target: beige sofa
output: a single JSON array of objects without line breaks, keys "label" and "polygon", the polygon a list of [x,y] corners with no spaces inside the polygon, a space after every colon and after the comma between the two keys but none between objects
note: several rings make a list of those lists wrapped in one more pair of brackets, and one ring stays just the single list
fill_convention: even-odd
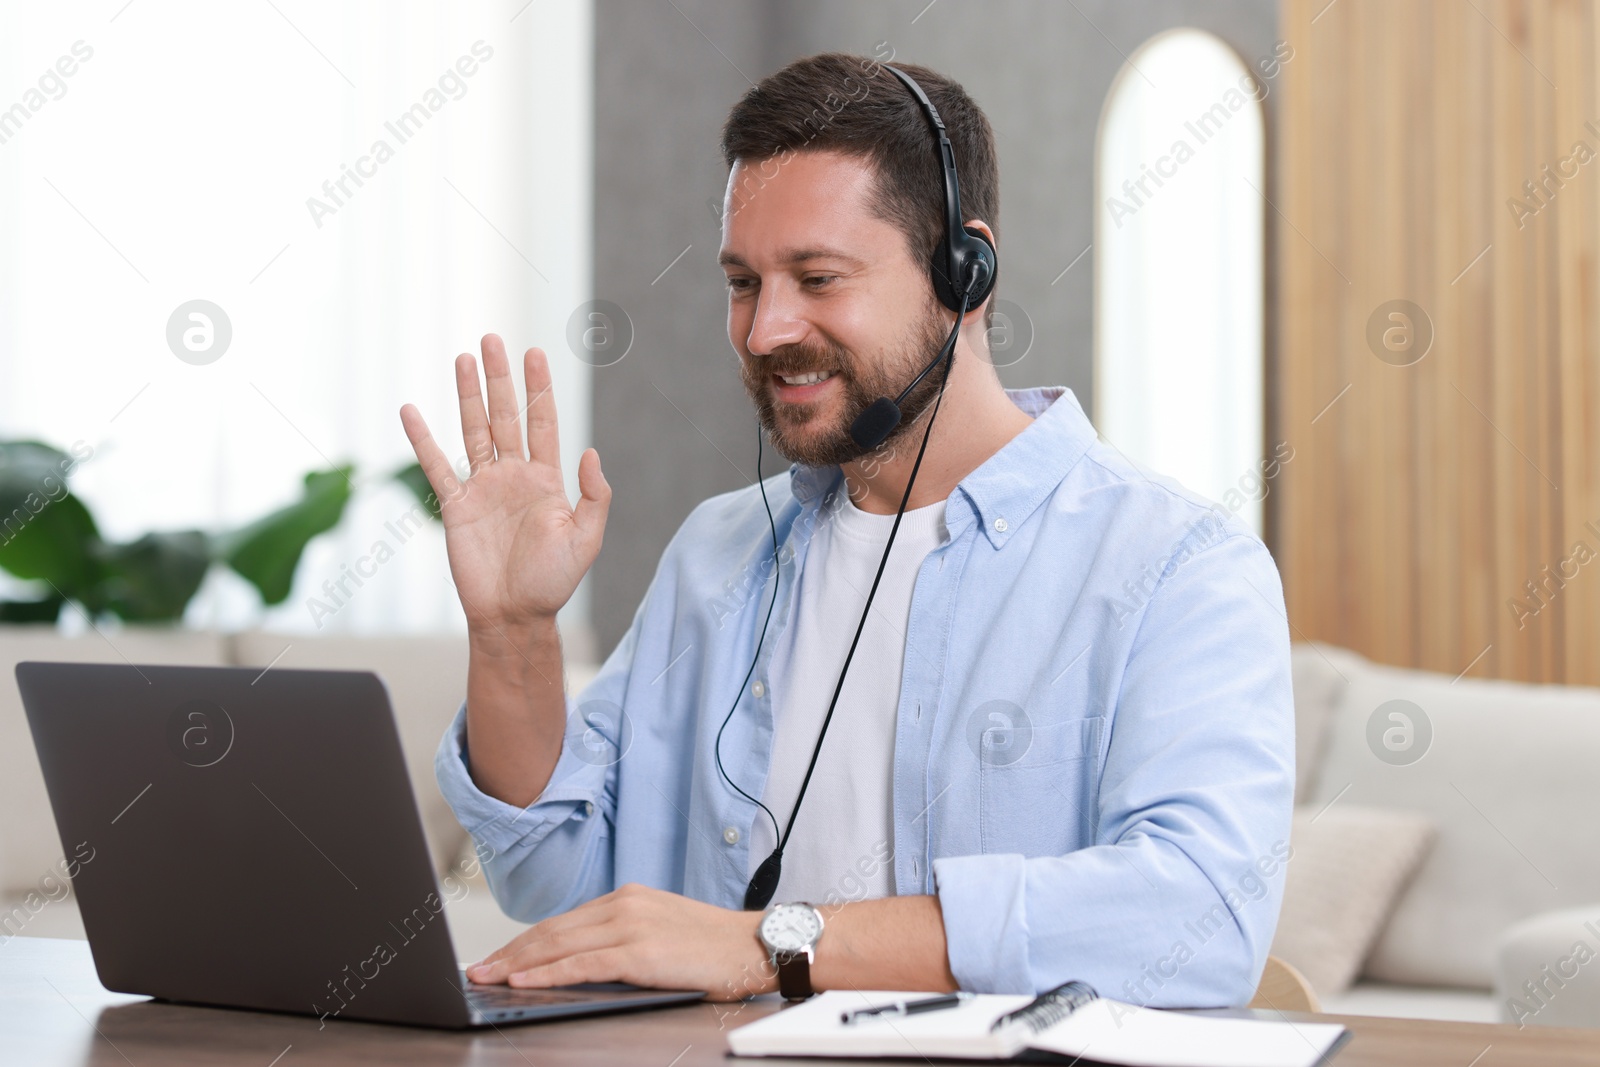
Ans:
[{"label": "beige sofa", "polygon": [[[1416,868],[1381,915],[1351,988],[1322,998],[1323,1010],[1351,1013],[1511,1022],[1525,1025],[1600,1026],[1600,955],[1600,895],[1600,855],[1589,819],[1600,807],[1600,689],[1484,680],[1382,666],[1340,648],[1301,643],[1293,648],[1300,811],[1328,819],[1347,809],[1401,815],[1430,823],[1433,837]],[[1332,877],[1345,877],[1393,844],[1376,833],[1327,869]],[[1305,971],[1310,965],[1275,946],[1274,950]],[[1340,906],[1348,912],[1358,892],[1347,892]],[[1297,863],[1319,861],[1297,851],[1290,869]]]}]

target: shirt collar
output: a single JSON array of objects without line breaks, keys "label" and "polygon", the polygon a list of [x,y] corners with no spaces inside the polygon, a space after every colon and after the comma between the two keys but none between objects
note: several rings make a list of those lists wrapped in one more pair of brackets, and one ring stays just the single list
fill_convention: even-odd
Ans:
[{"label": "shirt collar", "polygon": [[[959,483],[947,500],[945,523],[952,537],[968,515],[978,522],[993,546],[999,549],[1050,494],[1095,441],[1096,433],[1073,392],[1064,385],[1004,390],[1011,401],[1035,420]],[[843,476],[839,465],[815,467],[795,462],[789,468],[791,493],[802,505],[830,489]]]}]

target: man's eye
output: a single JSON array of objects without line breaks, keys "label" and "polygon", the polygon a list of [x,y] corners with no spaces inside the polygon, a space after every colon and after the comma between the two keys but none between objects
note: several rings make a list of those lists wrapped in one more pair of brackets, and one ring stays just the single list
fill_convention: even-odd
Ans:
[{"label": "man's eye", "polygon": [[809,276],[805,278],[805,284],[813,288],[819,288],[837,279],[837,276]]},{"label": "man's eye", "polygon": [[745,277],[733,276],[727,278],[727,285],[730,290],[738,292],[744,291],[752,287],[754,283],[753,280]]}]

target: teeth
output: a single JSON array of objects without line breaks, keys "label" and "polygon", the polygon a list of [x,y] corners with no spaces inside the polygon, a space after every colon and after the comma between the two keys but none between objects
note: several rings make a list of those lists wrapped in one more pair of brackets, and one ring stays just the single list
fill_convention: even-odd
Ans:
[{"label": "teeth", "polygon": [[810,372],[802,375],[792,376],[780,376],[785,383],[791,385],[803,385],[814,384],[825,380],[833,376],[834,370],[825,372]]}]

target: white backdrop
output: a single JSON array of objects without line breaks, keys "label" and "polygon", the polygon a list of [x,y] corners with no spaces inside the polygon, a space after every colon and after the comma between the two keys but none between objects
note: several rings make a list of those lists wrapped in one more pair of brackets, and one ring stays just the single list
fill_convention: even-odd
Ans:
[{"label": "white backdrop", "polygon": [[[0,437],[37,437],[64,449],[81,439],[96,453],[71,479],[109,538],[132,538],[152,529],[229,528],[296,498],[305,472],[351,461],[358,465],[357,492],[340,527],[310,545],[288,602],[263,614],[251,586],[216,569],[187,615],[188,624],[316,631],[306,600],[383,539],[399,550],[321,627],[322,632],[464,629],[437,525],[402,544],[383,527],[412,504],[407,492],[380,478],[413,458],[396,412],[415,401],[452,457],[462,455],[451,360],[491,330],[504,336],[516,366],[523,349],[536,343],[551,353],[570,495],[576,496],[576,460],[590,440],[589,369],[567,349],[567,322],[590,288],[592,10],[587,0],[437,4],[112,0],[85,5],[9,5],[0,10],[0,116],[19,105],[0,135]],[[168,317],[193,298],[215,302],[231,321],[232,343],[218,360],[198,367],[177,359],[167,341]],[[563,622],[585,618],[583,589]],[[348,167],[368,175],[332,190]],[[414,128],[390,128],[416,104]]]}]

